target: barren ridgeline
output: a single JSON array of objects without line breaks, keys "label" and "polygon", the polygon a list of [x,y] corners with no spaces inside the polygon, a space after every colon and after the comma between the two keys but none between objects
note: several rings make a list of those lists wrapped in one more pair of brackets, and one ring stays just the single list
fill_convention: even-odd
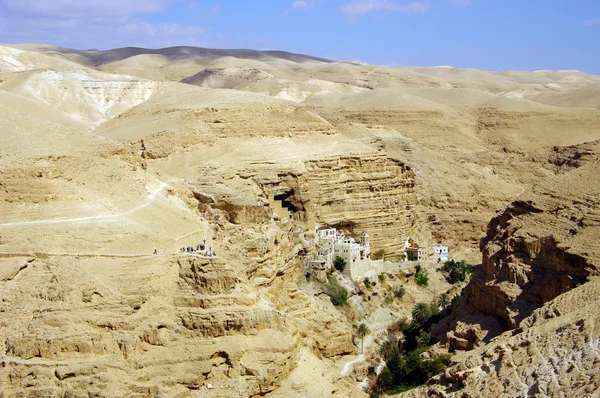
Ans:
[{"label": "barren ridgeline", "polygon": [[[203,396],[226,397],[252,396],[295,397],[364,396],[376,390],[394,392],[381,384],[381,373],[391,366],[382,350],[390,338],[408,352],[412,337],[397,322],[406,316],[409,323],[418,304],[442,303],[435,326],[422,322],[418,344],[424,362],[451,351],[448,369],[433,374],[427,385],[406,394],[418,395],[494,394],[553,396],[598,394],[598,226],[600,110],[599,77],[575,71],[490,72],[449,68],[396,68],[340,62],[287,53],[184,48],[78,51],[46,46],[0,46],[0,361],[0,396]],[[314,225],[342,232],[348,249],[379,266],[380,272],[353,278],[351,263],[345,273],[318,235]],[[450,259],[479,265],[472,278],[452,279],[432,245],[448,246]],[[370,237],[370,252],[358,243],[364,231]],[[452,305],[439,297],[461,296]],[[414,262],[399,260],[409,254],[417,256]],[[420,248],[405,246],[409,236]]]}]

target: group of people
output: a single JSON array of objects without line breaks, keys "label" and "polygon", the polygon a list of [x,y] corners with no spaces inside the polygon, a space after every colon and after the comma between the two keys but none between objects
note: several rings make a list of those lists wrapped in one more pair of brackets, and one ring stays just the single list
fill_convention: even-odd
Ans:
[{"label": "group of people", "polygon": [[205,255],[209,257],[213,257],[216,255],[214,251],[213,252],[212,247],[206,247],[206,241],[205,239],[203,244],[199,244],[195,247],[193,246],[182,247],[179,252],[188,253],[199,253]]}]

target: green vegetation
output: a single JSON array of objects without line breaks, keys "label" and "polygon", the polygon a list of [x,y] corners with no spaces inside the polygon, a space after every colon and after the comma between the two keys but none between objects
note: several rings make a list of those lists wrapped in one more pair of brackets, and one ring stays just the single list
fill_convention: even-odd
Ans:
[{"label": "green vegetation", "polygon": [[378,275],[378,279],[380,282],[384,282],[386,279],[386,277],[384,273],[382,273]]},{"label": "green vegetation", "polygon": [[413,318],[410,323],[405,317],[396,323],[405,337],[404,341],[397,341],[393,338],[381,344],[380,353],[387,364],[378,377],[374,390],[375,393],[385,392],[390,395],[397,394],[411,389],[423,384],[431,377],[444,371],[450,362],[450,355],[441,355],[428,359],[422,359],[421,354],[426,351],[428,346],[434,343],[430,330],[432,324],[439,321],[439,310],[436,304],[429,305],[425,303],[417,303],[413,309],[412,314]]},{"label": "green vegetation", "polygon": [[346,264],[346,260],[340,257],[336,257],[334,260],[334,265],[335,269],[341,272],[342,272],[345,270]]},{"label": "green vegetation", "polygon": [[396,288],[394,292],[395,297],[400,299],[404,296],[406,292],[405,288],[401,286],[401,287]]},{"label": "green vegetation", "polygon": [[449,273],[448,279],[449,283],[455,284],[455,283],[464,281],[474,272],[475,268],[474,266],[467,264],[463,261],[457,261],[451,260],[446,262],[443,268],[443,270]]},{"label": "green vegetation", "polygon": [[422,273],[416,273],[415,276],[415,280],[418,285],[423,286],[428,286],[428,281],[429,279],[427,275]]},{"label": "green vegetation", "polygon": [[412,312],[413,323],[418,325],[422,325],[432,316],[432,312],[430,306],[425,303],[417,303],[413,309]]},{"label": "green vegetation", "polygon": [[360,339],[361,337],[361,353],[363,353],[364,343],[364,337],[368,334],[369,330],[365,323],[361,323],[357,329],[357,335]]},{"label": "green vegetation", "polygon": [[444,309],[450,305],[451,301],[451,300],[448,294],[446,293],[442,293],[437,299],[437,305],[443,309]]},{"label": "green vegetation", "polygon": [[340,306],[347,305],[348,292],[339,283],[334,277],[330,276],[329,279],[329,283],[325,285],[326,291],[325,289],[326,294],[330,297],[331,302],[336,306]]},{"label": "green vegetation", "polygon": [[367,289],[371,289],[371,284],[369,280],[367,279],[365,279],[364,282],[364,284]]}]

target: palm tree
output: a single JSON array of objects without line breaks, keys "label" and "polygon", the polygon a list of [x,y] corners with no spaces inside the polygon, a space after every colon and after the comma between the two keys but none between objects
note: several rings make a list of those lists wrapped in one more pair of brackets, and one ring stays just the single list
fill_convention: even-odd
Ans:
[{"label": "palm tree", "polygon": [[447,293],[443,293],[438,297],[437,302],[438,306],[444,309],[450,305],[450,299]]},{"label": "palm tree", "polygon": [[357,330],[357,335],[360,339],[361,337],[361,354],[363,353],[364,345],[364,336],[366,336],[368,334],[369,330],[365,323],[361,323],[363,324],[360,324]]},{"label": "palm tree", "polygon": [[416,304],[412,311],[412,314],[413,322],[422,325],[430,318],[431,314],[430,306],[425,303],[419,303],[417,304]]},{"label": "palm tree", "polygon": [[380,349],[380,353],[385,360],[387,361],[387,359],[391,356],[394,351],[396,344],[393,340],[389,339],[388,339],[381,344]]}]

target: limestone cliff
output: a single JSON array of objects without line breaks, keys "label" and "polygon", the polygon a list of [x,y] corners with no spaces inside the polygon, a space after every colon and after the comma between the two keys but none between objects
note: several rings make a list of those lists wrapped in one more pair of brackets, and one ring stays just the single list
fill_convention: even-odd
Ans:
[{"label": "limestone cliff", "polygon": [[267,178],[263,177],[259,182],[275,199],[279,199],[294,212],[299,213],[300,218],[345,229],[357,237],[365,230],[370,234],[372,247],[376,249],[385,249],[388,254],[398,254],[416,218],[414,210],[415,198],[414,191],[415,175],[410,166],[381,154],[369,154],[328,157],[305,161],[303,172],[296,174],[289,173]]},{"label": "limestone cliff", "polygon": [[487,234],[481,243],[483,258],[476,275],[465,289],[464,297],[449,322],[438,326],[438,333],[446,326],[452,328],[445,337],[450,349],[477,349],[455,357],[457,365],[433,381],[428,394],[456,393],[461,396],[488,396],[502,391],[507,395],[558,396],[577,394],[592,396],[600,392],[599,364],[600,359],[599,318],[600,302],[598,294],[600,290],[600,190],[600,176],[597,172],[599,164],[597,156],[588,156],[585,161],[579,163],[564,161],[570,170],[550,178],[509,206],[489,223]]}]

